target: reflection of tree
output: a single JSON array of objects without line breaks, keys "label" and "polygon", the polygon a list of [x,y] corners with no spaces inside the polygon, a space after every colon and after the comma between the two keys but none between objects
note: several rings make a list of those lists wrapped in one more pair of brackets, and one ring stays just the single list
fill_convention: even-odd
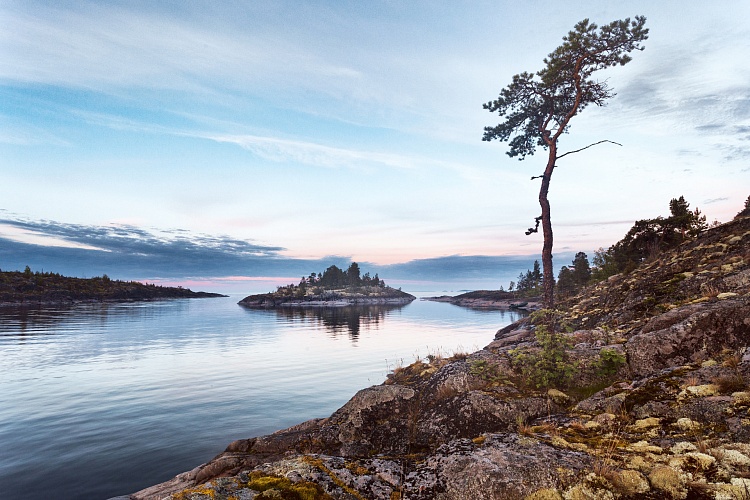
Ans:
[{"label": "reflection of tree", "polygon": [[[37,335],[54,335],[67,328],[78,330],[84,329],[83,325],[96,324],[104,325],[112,318],[120,316],[134,317],[138,316],[143,317],[159,314],[159,310],[153,306],[154,302],[138,302],[124,303],[92,302],[77,304],[52,304],[8,305],[0,307],[0,337],[18,335],[21,341],[26,337]],[[141,304],[149,304],[143,308]]]},{"label": "reflection of tree", "polygon": [[353,342],[357,342],[361,327],[376,328],[389,312],[402,308],[405,304],[393,305],[380,305],[366,305],[339,307],[312,307],[308,308],[286,307],[275,308],[275,312],[289,321],[309,321],[323,327],[333,335],[337,336],[342,333],[347,333]]},{"label": "reflection of tree", "polygon": [[47,334],[57,328],[59,324],[63,323],[70,318],[75,306],[51,306],[38,305],[22,306],[11,305],[0,308],[0,330],[5,334],[9,334],[32,335],[38,332],[42,334]]}]

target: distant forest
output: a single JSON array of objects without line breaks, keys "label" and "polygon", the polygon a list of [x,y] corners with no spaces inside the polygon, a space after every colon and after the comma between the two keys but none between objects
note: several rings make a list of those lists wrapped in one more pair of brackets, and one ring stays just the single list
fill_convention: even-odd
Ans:
[{"label": "distant forest", "polygon": [[180,287],[166,287],[132,281],[111,280],[106,274],[99,277],[87,278],[66,277],[52,272],[33,272],[28,265],[24,271],[0,271],[0,303],[21,303],[38,302],[59,303],[81,301],[145,300],[175,298],[220,297],[220,294],[196,292]]}]

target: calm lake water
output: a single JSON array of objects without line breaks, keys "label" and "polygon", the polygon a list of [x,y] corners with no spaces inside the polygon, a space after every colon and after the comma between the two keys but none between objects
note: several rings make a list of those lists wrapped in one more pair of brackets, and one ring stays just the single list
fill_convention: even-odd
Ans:
[{"label": "calm lake water", "polygon": [[395,366],[435,352],[473,351],[490,343],[497,329],[517,319],[517,313],[505,311],[476,311],[442,303],[416,301],[403,307],[348,310],[265,311],[247,310],[235,304],[241,297],[116,304],[90,304],[64,308],[0,308],[0,486],[2,499],[104,499],[133,492],[168,479],[209,460],[234,440],[269,433],[315,417],[326,417],[346,402],[358,389],[381,383]]}]

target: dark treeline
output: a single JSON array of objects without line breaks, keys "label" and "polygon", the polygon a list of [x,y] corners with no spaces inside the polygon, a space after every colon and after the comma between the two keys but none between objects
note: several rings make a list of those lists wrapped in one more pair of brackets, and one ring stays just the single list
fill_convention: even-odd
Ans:
[{"label": "dark treeline", "polygon": [[33,271],[27,265],[24,271],[0,271],[0,302],[8,303],[92,301],[109,300],[145,300],[167,298],[183,298],[220,296],[220,295],[193,291],[180,287],[168,287],[131,281],[112,280],[106,275],[90,278],[66,277],[58,273]]},{"label": "dark treeline", "polygon": [[379,278],[377,273],[371,277],[369,271],[362,276],[359,265],[353,261],[346,271],[345,271],[334,265],[330,266],[322,273],[311,273],[308,277],[303,276],[297,286],[289,285],[286,287],[278,287],[279,292],[285,288],[298,288],[303,290],[309,287],[318,287],[324,289],[336,289],[350,287],[370,287],[385,288],[385,282]]},{"label": "dark treeline", "polygon": [[[602,248],[595,251],[591,264],[586,253],[578,252],[570,265],[562,265],[555,283],[555,292],[559,298],[571,297],[589,283],[600,281],[619,273],[629,273],[643,262],[656,258],[661,253],[677,246],[684,242],[695,238],[708,228],[706,218],[698,208],[691,210],[689,203],[681,196],[671,200],[669,204],[670,215],[636,221],[632,227],[621,240],[606,249]],[[543,278],[538,261],[535,260],[533,269],[519,275],[517,282],[511,282],[507,290],[517,297],[532,297],[541,296],[543,289]],[[750,196],[744,208],[737,216],[750,216]]]}]

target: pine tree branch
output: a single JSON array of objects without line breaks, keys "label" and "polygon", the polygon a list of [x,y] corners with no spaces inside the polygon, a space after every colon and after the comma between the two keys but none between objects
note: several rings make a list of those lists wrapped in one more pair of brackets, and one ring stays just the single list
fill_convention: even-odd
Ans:
[{"label": "pine tree branch", "polygon": [[620,146],[622,146],[622,144],[609,140],[602,140],[597,142],[576,150],[570,151],[556,157],[556,161],[570,154],[580,152],[593,146],[607,142],[607,143],[611,143]]}]

